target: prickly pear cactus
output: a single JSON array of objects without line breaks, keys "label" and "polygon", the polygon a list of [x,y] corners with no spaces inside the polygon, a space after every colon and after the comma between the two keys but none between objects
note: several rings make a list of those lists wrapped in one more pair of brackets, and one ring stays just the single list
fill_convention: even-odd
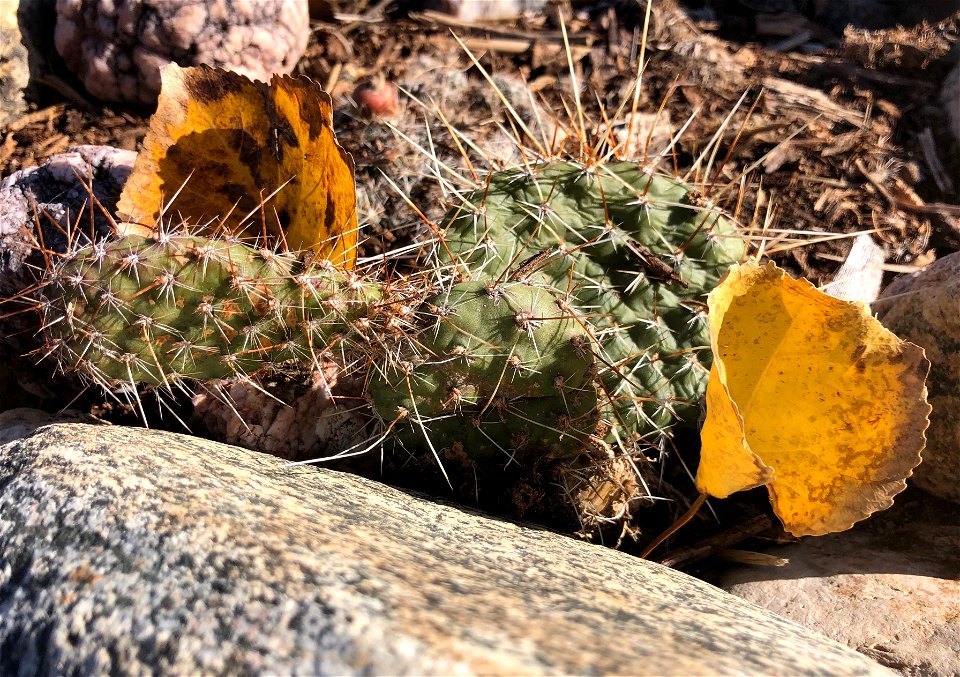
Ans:
[{"label": "prickly pear cactus", "polygon": [[367,370],[368,395],[387,430],[398,440],[446,449],[458,444],[479,461],[497,454],[505,463],[525,452],[574,455],[595,430],[597,406],[592,353],[581,320],[568,312],[549,289],[520,283],[463,282],[433,296],[428,276],[411,276],[387,285],[325,264],[305,264],[295,257],[227,241],[184,235],[159,235],[154,239],[133,236],[77,250],[49,276],[44,307],[47,351],[56,354],[64,370],[78,370],[107,388],[123,383],[167,386],[183,379],[207,380],[256,374],[282,362],[317,365],[321,356],[333,353],[349,371]]},{"label": "prickly pear cactus", "polygon": [[692,422],[698,414],[697,400],[704,391],[711,363],[705,297],[730,265],[745,256],[745,243],[731,222],[688,185],[670,177],[646,173],[637,162],[621,162],[588,166],[566,162],[553,162],[492,173],[486,186],[469,195],[445,219],[445,239],[434,255],[442,262],[451,253],[473,279],[536,280],[563,291],[568,311],[588,319],[594,350],[601,365],[601,404],[612,427],[607,441],[659,443],[661,433],[678,421]]},{"label": "prickly pear cactus", "polygon": [[81,248],[50,272],[44,295],[46,351],[57,356],[64,370],[78,370],[107,388],[122,383],[168,386],[180,380],[253,375],[283,361],[316,366],[321,355],[334,355],[346,370],[364,377],[381,436],[421,448],[462,450],[476,460],[498,459],[505,463],[534,454],[566,459],[604,440],[624,446],[638,442],[655,445],[674,422],[692,419],[711,365],[704,298],[730,264],[744,256],[744,244],[732,224],[681,181],[645,173],[634,162],[592,166],[556,162],[491,174],[488,185],[467,198],[444,222],[445,236],[433,252],[435,269],[386,281],[227,240],[161,233],[152,238],[131,237]]},{"label": "prickly pear cactus", "polygon": [[198,236],[161,234],[155,239],[133,236],[78,249],[49,274],[44,304],[46,349],[56,355],[65,370],[79,370],[91,379],[108,387],[121,383],[161,385],[184,379],[214,379],[255,373],[270,364],[290,360],[310,364],[340,336],[350,336],[354,344],[362,340],[376,318],[371,308],[380,298],[380,285],[365,281],[349,271],[339,271],[328,265],[303,267],[295,257],[248,247],[236,241],[212,240]]},{"label": "prickly pear cactus", "polygon": [[458,447],[477,460],[498,460],[506,463],[534,452],[557,458],[576,454],[597,428],[597,401],[593,355],[581,321],[562,307],[562,301],[546,288],[520,283],[473,282],[456,283],[451,289],[427,299],[419,316],[417,361],[390,361],[371,378],[368,391],[380,418],[401,423],[402,441],[439,448]]}]

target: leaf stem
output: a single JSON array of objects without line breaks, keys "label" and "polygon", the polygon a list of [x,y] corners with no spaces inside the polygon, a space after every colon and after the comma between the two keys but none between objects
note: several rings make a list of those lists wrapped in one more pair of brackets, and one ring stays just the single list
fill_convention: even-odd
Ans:
[{"label": "leaf stem", "polygon": [[641,558],[648,558],[651,552],[653,551],[671,536],[690,521],[700,509],[706,500],[707,494],[701,493],[688,510],[653,541],[641,554]]}]

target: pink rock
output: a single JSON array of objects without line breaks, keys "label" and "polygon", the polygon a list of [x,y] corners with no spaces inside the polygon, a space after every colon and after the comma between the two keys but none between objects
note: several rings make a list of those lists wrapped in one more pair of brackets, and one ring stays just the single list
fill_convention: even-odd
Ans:
[{"label": "pink rock", "polygon": [[67,65],[80,79],[91,94],[105,100],[137,104],[153,104],[159,92],[159,67],[172,61],[184,66],[205,64],[243,72],[253,78],[266,81],[274,73],[289,73],[303,53],[309,34],[308,0],[213,0],[206,2],[191,0],[57,0],[56,47]]},{"label": "pink rock", "polygon": [[381,78],[368,82],[362,83],[355,88],[353,94],[353,99],[362,110],[373,115],[383,117],[391,117],[397,115],[399,104],[397,88],[394,84]]},{"label": "pink rock", "polygon": [[928,400],[932,407],[926,447],[922,453],[923,461],[914,471],[913,484],[941,498],[960,502],[960,372],[960,318],[957,292],[960,287],[960,252],[955,252],[939,259],[921,271],[898,278],[887,287],[873,307],[880,321],[900,337],[923,347],[932,366],[927,380]]},{"label": "pink rock", "polygon": [[364,441],[368,434],[365,428],[368,421],[358,409],[357,394],[339,387],[337,381],[339,369],[333,362],[325,362],[322,370],[299,376],[293,387],[281,388],[282,392],[268,394],[265,389],[243,381],[224,382],[207,388],[194,397],[193,424],[199,423],[217,440],[279,456],[291,460],[300,460],[336,454]]},{"label": "pink rock", "polygon": [[915,491],[899,496],[895,507],[843,533],[802,539],[799,543],[768,549],[767,554],[790,560],[784,567],[738,566],[722,574],[719,587],[858,650],[885,665],[908,675],[960,675],[960,520],[960,516],[951,504]]}]

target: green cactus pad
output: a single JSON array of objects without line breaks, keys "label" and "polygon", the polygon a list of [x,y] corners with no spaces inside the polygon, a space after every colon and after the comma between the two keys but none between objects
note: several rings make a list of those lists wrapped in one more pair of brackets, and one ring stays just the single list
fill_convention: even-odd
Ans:
[{"label": "green cactus pad", "polygon": [[304,269],[294,257],[253,249],[237,242],[190,236],[162,236],[155,239],[132,237],[80,249],[51,273],[46,290],[45,328],[48,350],[57,354],[64,369],[76,369],[107,387],[122,382],[158,385],[181,379],[214,379],[257,372],[269,364],[291,360],[312,363],[337,335],[363,332],[359,325],[371,321],[372,304],[380,299],[380,287],[328,266]]},{"label": "green cactus pad", "polygon": [[425,433],[436,448],[460,444],[476,459],[534,449],[539,453],[575,454],[595,429],[597,408],[593,361],[582,318],[560,308],[557,297],[541,286],[466,282],[430,296],[433,284],[427,275],[410,276],[386,285],[324,263],[305,265],[297,257],[249,247],[238,242],[183,235],[166,235],[155,238],[130,237],[79,249],[50,274],[45,291],[45,338],[48,352],[57,355],[64,370],[75,370],[107,388],[126,383],[162,386],[186,379],[206,380],[256,374],[283,362],[315,367],[324,353],[336,355],[349,373],[366,372],[370,397],[379,416],[395,428],[396,439],[423,442]]},{"label": "green cactus pad", "polygon": [[[711,361],[705,298],[730,265],[745,256],[745,243],[732,223],[685,183],[673,178],[646,173],[638,163],[622,162],[586,167],[575,163],[555,162],[491,173],[487,186],[471,194],[444,219],[444,246],[436,252],[442,261],[447,249],[460,259],[473,279],[532,279],[562,290],[568,308],[590,321],[596,353],[604,365],[601,376],[604,415],[613,425],[609,440],[659,442],[662,433],[677,421],[691,423],[698,414],[697,401],[704,391]],[[541,264],[537,254],[557,250]]]},{"label": "green cactus pad", "polygon": [[396,419],[402,440],[416,445],[427,440],[435,449],[459,446],[477,460],[496,459],[507,461],[534,451],[559,456],[576,454],[596,427],[597,401],[592,352],[583,349],[585,334],[582,320],[561,308],[557,297],[545,287],[518,283],[496,284],[474,281],[454,285],[450,290],[425,300],[418,315],[417,357],[389,364],[374,374],[367,390],[378,414],[385,422]]}]

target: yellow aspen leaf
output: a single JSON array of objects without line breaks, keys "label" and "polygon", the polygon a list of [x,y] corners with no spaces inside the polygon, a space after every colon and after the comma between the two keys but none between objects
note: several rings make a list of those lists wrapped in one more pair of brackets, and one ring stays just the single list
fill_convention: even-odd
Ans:
[{"label": "yellow aspen leaf", "polygon": [[775,513],[793,535],[818,535],[844,530],[873,513],[889,507],[921,459],[930,409],[924,384],[929,365],[921,347],[901,340],[872,317],[867,306],[830,297],[803,280],[794,280],[773,263],[748,262],[734,267],[708,298],[713,365],[707,391],[707,416],[702,432],[702,454],[696,482],[701,492],[720,498],[741,490],[767,485]]},{"label": "yellow aspen leaf", "polygon": [[310,249],[340,266],[352,267],[356,257],[357,222],[353,159],[337,142],[332,126],[332,101],[319,85],[308,78],[275,75],[269,84],[253,81],[237,73],[203,66],[184,69],[172,63],[161,70],[162,86],[157,112],[152,116],[142,149],[117,205],[122,219],[151,228],[157,224],[162,210],[194,224],[210,223],[216,228],[256,234],[263,232],[285,241],[290,250]]}]

